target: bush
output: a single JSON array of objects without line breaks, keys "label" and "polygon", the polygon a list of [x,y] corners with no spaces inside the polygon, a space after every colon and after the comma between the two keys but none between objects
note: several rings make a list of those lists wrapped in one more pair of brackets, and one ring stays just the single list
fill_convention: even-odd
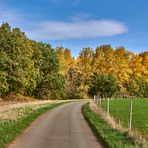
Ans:
[{"label": "bush", "polygon": [[105,96],[103,97],[111,97],[117,92],[120,90],[120,86],[116,78],[112,75],[106,75],[100,74],[102,75],[94,74],[92,78],[92,83],[89,88],[88,94],[92,96],[95,95],[100,95],[101,97]]},{"label": "bush", "polygon": [[126,82],[125,86],[128,91],[129,92],[131,96],[141,97],[146,98],[148,97],[148,82],[142,77],[135,77],[128,82]]}]

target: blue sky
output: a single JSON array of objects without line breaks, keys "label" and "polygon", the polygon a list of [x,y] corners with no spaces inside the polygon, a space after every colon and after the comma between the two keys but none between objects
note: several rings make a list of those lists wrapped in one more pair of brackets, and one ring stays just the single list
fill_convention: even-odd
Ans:
[{"label": "blue sky", "polygon": [[11,26],[15,27],[19,27],[26,33],[29,38],[39,41],[48,42],[54,47],[58,46],[62,46],[70,48],[74,57],[78,56],[79,52],[84,47],[91,47],[94,49],[98,46],[104,44],[110,44],[114,47],[123,46],[128,50],[137,53],[148,49],[148,0],[23,0],[25,1],[17,0],[0,0],[0,23],[4,22],[8,22]]}]

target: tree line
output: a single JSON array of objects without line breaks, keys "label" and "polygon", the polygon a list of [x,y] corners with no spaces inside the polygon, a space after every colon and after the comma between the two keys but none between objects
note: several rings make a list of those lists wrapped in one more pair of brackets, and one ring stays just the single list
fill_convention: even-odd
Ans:
[{"label": "tree line", "polygon": [[74,98],[88,98],[89,96],[98,95],[106,97],[110,97],[114,96],[119,97],[126,97],[130,96],[143,97],[148,97],[148,51],[143,52],[139,54],[135,54],[127,50],[123,47],[119,47],[114,49],[109,45],[104,45],[96,47],[95,51],[89,47],[83,48],[76,60],[71,55],[69,49],[61,47],[57,47],[56,49],[60,62],[60,66],[61,64],[60,70],[65,77],[66,81],[66,93],[67,97]]},{"label": "tree line", "polygon": [[0,27],[0,97],[4,99],[8,96],[16,95],[27,96],[33,97],[39,99],[54,99],[87,98],[94,95],[108,96],[123,95],[132,95],[140,97],[148,97],[148,51],[143,52],[139,54],[135,54],[126,50],[124,47],[119,47],[114,49],[109,45],[103,45],[96,48],[95,51],[90,48],[83,48],[78,57],[74,58],[71,54],[70,49],[62,47],[52,48],[50,44],[45,43],[41,42],[37,42],[30,39],[18,28],[11,28],[8,23],[3,23]]}]

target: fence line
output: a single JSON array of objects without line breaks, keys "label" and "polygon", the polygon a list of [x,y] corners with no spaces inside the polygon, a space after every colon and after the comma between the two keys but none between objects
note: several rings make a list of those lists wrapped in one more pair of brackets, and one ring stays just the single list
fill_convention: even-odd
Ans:
[{"label": "fence line", "polygon": [[[129,120],[129,129],[131,132],[132,126],[132,118],[133,114],[132,116],[133,108],[133,102],[131,97],[130,102],[130,108],[129,113],[130,111]],[[101,96],[95,96],[94,94],[94,101],[98,106],[98,107],[102,108],[102,100]],[[108,117],[110,113],[110,99],[112,98],[107,98],[107,106],[106,111]]]}]

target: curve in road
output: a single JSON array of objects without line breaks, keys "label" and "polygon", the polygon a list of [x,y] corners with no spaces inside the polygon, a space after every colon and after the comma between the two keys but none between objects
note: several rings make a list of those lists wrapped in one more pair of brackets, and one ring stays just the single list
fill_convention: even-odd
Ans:
[{"label": "curve in road", "polygon": [[32,125],[28,128],[12,143],[7,147],[9,148],[99,148],[103,147],[101,144],[94,135],[85,120],[82,114],[81,107],[86,102],[82,101],[78,101],[80,102],[75,102],[62,105],[56,108],[49,111],[41,116],[36,120],[32,123]]}]

